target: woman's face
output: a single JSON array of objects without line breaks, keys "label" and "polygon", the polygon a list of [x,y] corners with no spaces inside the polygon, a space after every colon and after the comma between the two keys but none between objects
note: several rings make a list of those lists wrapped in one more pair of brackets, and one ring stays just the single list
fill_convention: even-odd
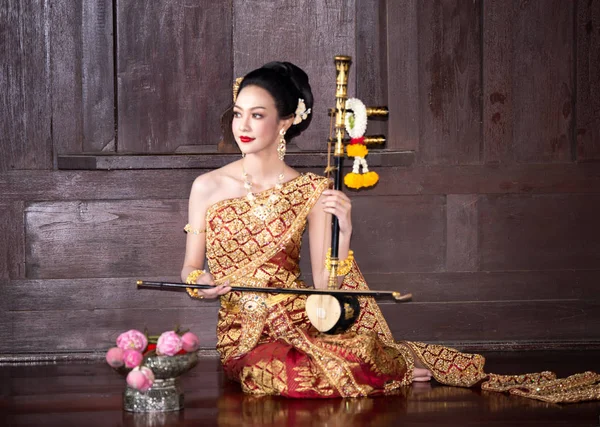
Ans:
[{"label": "woman's face", "polygon": [[276,146],[279,140],[279,133],[281,129],[285,127],[285,123],[279,120],[278,114],[273,97],[265,90],[257,86],[246,86],[240,92],[237,97],[233,110],[232,132],[239,147],[244,154],[255,153],[265,150],[272,150],[276,153]]}]

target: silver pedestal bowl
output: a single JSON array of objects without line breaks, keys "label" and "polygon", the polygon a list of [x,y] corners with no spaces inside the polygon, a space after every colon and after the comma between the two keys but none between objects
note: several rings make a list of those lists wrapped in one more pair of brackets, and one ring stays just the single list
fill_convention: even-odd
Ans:
[{"label": "silver pedestal bowl", "polygon": [[[124,411],[135,412],[156,412],[177,411],[183,409],[184,405],[184,394],[181,386],[179,377],[194,367],[198,361],[198,357],[196,352],[172,356],[145,356],[143,365],[149,368],[153,371],[155,377],[155,381],[150,389],[144,392],[131,388],[127,386],[123,396]],[[126,376],[130,369],[120,368],[116,370]]]}]

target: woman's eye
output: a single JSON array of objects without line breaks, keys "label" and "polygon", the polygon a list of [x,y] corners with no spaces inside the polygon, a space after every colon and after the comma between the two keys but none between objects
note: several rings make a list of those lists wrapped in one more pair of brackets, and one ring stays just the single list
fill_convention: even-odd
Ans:
[{"label": "woman's eye", "polygon": [[258,113],[254,113],[256,114],[253,114],[253,118],[258,119],[264,118],[263,117],[263,115]]},{"label": "woman's eye", "polygon": [[233,117],[235,118],[239,118],[241,117],[241,113],[237,112],[233,112]]}]

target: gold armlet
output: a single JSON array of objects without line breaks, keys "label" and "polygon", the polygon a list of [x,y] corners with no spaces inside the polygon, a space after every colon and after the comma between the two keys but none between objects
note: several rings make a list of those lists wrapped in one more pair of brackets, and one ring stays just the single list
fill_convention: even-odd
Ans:
[{"label": "gold armlet", "polygon": [[[203,270],[197,269],[189,273],[186,279],[185,284],[196,284],[199,277],[207,272]],[[200,294],[198,289],[186,288],[186,290],[189,296],[196,299],[203,299],[204,296]]]},{"label": "gold armlet", "polygon": [[184,228],[184,232],[196,235],[207,232],[205,231],[207,230],[193,229],[189,223],[187,224],[186,224]]},{"label": "gold armlet", "polygon": [[[349,250],[347,258],[343,260],[339,260],[338,263],[337,272],[338,276],[343,276],[347,275],[350,271],[354,260],[354,254],[352,250]],[[326,256],[325,265],[326,268],[329,272],[331,269],[331,249],[329,249]]]}]

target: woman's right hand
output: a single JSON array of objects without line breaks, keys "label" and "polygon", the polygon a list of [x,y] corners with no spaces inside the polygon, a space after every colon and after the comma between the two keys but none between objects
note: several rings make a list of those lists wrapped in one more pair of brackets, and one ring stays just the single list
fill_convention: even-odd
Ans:
[{"label": "woman's right hand", "polygon": [[220,285],[216,285],[213,277],[211,273],[205,273],[198,277],[196,284],[204,284],[213,286],[213,288],[207,289],[198,289],[198,294],[203,297],[207,299],[214,299],[229,292],[231,289],[228,282]]}]

